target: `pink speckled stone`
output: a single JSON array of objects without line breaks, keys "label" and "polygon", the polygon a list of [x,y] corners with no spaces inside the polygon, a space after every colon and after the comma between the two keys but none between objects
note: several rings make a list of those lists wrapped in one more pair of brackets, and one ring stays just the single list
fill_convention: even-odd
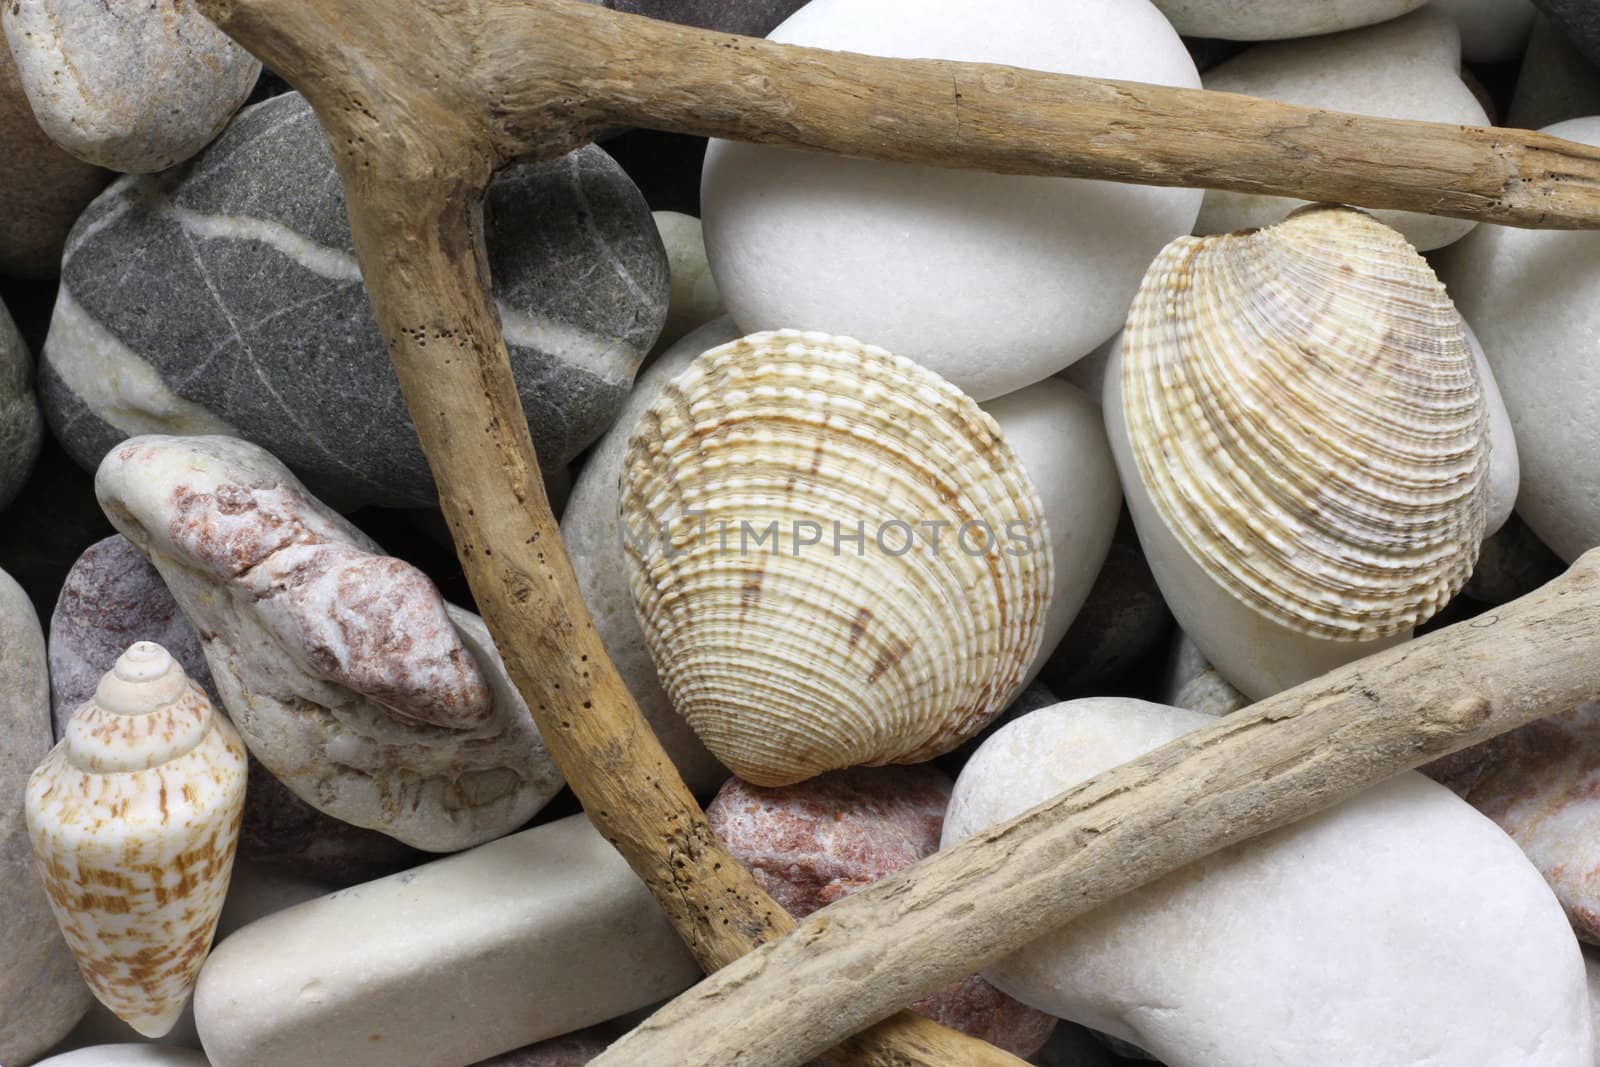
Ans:
[{"label": "pink speckled stone", "polygon": [[[737,858],[751,868],[757,882],[792,915],[801,918],[936,852],[953,782],[930,765],[851,768],[787,787],[759,788],[732,777],[706,810],[710,825]],[[1015,1001],[975,975],[911,1006],[918,1013],[1023,1057],[1032,1056],[1049,1038],[1058,1020]]]},{"label": "pink speckled stone", "polygon": [[581,1067],[600,1055],[613,1038],[605,1028],[596,1027],[551,1039],[480,1062],[474,1067]]},{"label": "pink speckled stone", "polygon": [[1422,768],[1425,773],[1448,787],[1500,826],[1525,852],[1555,892],[1581,940],[1600,945],[1600,703],[1588,703],[1452,755]]}]

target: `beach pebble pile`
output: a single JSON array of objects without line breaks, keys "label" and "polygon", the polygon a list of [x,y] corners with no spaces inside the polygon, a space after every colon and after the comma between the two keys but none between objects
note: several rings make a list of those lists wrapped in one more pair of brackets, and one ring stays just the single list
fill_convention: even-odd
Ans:
[{"label": "beach pebble pile", "polygon": [[[1600,539],[1600,233],[1521,229],[1395,210],[1363,215],[1274,196],[945,169],[610,128],[564,156],[502,168],[484,202],[485,256],[516,387],[576,578],[607,655],[721,842],[784,911],[808,917],[1083,782],[1325,672],[1533,593]],[[310,104],[184,0],[20,0],[0,10],[0,890],[0,1066],[20,1067],[579,1067],[701,978],[701,969],[645,886],[574,799],[468,587],[364,285],[335,159]],[[1586,702],[1445,758],[1127,893],[910,1009],[1039,1067],[1600,1067],[1600,704]],[[1481,127],[1506,124],[1600,146],[1600,7],[1582,0],[590,0],[599,7],[715,32],[883,56],[951,59],[1233,93],[1341,112]],[[183,826],[189,713],[247,748],[242,815],[208,842],[198,882],[184,855],[68,871],[70,804],[27,797],[37,766],[112,793],[146,774],[165,827]],[[159,1034],[105,990],[126,976],[92,954],[126,935],[201,967],[181,1013]],[[198,886],[227,887],[214,935],[164,933],[136,916]],[[172,730],[127,742],[149,764],[112,775],[129,693],[141,685]],[[1447,550],[1399,568],[1382,552],[1422,528]],[[94,832],[153,841],[125,801]],[[1353,610],[1311,559],[1366,591]]]}]

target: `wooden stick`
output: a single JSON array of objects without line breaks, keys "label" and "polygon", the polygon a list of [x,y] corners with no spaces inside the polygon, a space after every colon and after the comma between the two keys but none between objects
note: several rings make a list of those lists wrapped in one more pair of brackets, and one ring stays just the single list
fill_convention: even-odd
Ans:
[{"label": "wooden stick", "polygon": [[455,124],[475,127],[474,143],[503,160],[559,156],[608,127],[633,125],[894,161],[1022,174],[1061,175],[1160,185],[1196,186],[1417,211],[1528,227],[1600,227],[1600,149],[1536,133],[1354,116],[1235,95],[1045,73],[985,64],[868,57],[714,33],[562,0],[397,0],[377,6],[352,0],[204,0],[206,12],[274,69],[304,69],[309,58],[325,62],[324,73],[300,86],[322,115],[381,138],[436,138],[432,128],[386,129],[394,112],[377,94],[403,76],[411,104],[424,94],[459,110]]},{"label": "wooden stick", "polygon": [[1596,548],[1543,588],[1494,612],[1380,653],[1252,706],[1111,771],[811,916],[785,939],[764,946],[686,992],[592,1062],[594,1067],[792,1067],[884,1014],[985,966],[1105,902],[1231,844],[1306,817],[1400,772],[1600,695],[1600,550]]},{"label": "wooden stick", "polygon": [[[355,247],[398,378],[440,491],[441,505],[473,594],[508,667],[557,763],[593,822],[645,881],[703,968],[716,969],[795,925],[717,839],[608,657],[595,630],[546,497],[493,303],[480,202],[501,159],[483,136],[470,92],[457,84],[471,57],[452,47],[450,4],[432,5],[441,17],[420,22],[413,37],[399,32],[392,7],[357,3],[212,5],[209,13],[253,50],[260,20],[281,41],[272,66],[317,105],[345,185]],[[906,1014],[845,1043],[827,1062],[895,1067],[1025,1067],[1023,1060],[917,1015]],[[420,92],[412,78],[426,78],[433,65],[456,66],[449,82]]]}]

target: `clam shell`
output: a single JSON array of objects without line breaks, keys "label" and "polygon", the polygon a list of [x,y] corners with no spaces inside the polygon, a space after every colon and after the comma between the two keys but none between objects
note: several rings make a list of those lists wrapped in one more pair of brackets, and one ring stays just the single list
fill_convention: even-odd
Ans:
[{"label": "clam shell", "polygon": [[1300,210],[1275,227],[1219,237],[1180,238],[1165,249],[1150,269],[1132,306],[1124,339],[1122,386],[1128,432],[1142,480],[1167,526],[1211,578],[1253,609],[1296,632],[1334,640],[1366,641],[1403,632],[1432,616],[1470,576],[1485,527],[1489,446],[1484,395],[1459,316],[1427,263],[1394,231],[1355,209],[1320,206]]},{"label": "clam shell", "polygon": [[90,988],[104,1005],[146,1037],[168,1033],[182,1011],[211,944],[230,877],[243,808],[247,753],[237,733],[162,646],[142,641],[130,647],[69,722],[64,737],[31,776],[26,790],[25,811],[32,847],[56,918]]},{"label": "clam shell", "polygon": [[1053,582],[1049,535],[1037,494],[995,422],[968,397],[932,372],[875,347],[822,334],[781,331],[753,335],[705,352],[671,383],[635,429],[623,466],[621,516],[632,591],[653,659],[674,705],[714,754],[745,780],[764,787],[791,784],[835,768],[926,761],[971,737],[1004,708],[1038,649]]}]

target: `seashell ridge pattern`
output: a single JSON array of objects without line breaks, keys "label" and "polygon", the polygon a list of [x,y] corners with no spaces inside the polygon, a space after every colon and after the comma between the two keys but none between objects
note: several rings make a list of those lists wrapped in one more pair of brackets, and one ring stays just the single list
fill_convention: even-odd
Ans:
[{"label": "seashell ridge pattern", "polygon": [[1397,233],[1358,210],[1321,205],[1302,209],[1272,228],[1216,237],[1177,239],[1152,264],[1131,309],[1124,338],[1122,384],[1127,431],[1144,485],[1171,531],[1210,577],[1255,610],[1296,632],[1331,640],[1366,641],[1401,633],[1430,618],[1458,591],[1472,572],[1485,527],[1489,446],[1485,398],[1458,313],[1425,260]]},{"label": "seashell ridge pattern", "polygon": [[164,648],[152,642],[132,644],[68,723],[64,737],[30,777],[25,796],[25,814],[33,849],[54,913],[87,984],[101,1002],[145,1037],[158,1037],[170,1031],[188,999],[210,947],[230,879],[242,815],[246,777],[246,750],[238,734]]},{"label": "seashell ridge pattern", "polygon": [[620,510],[632,592],[652,656],[674,705],[713,753],[746,781],[763,786],[788,785],[847,766],[922,762],[955,747],[992,721],[1018,686],[1039,645],[1053,582],[1049,535],[1036,491],[994,421],[952,384],[910,361],[850,339],[789,330],[755,334],[705,352],[673,381],[636,427],[622,468]]}]

